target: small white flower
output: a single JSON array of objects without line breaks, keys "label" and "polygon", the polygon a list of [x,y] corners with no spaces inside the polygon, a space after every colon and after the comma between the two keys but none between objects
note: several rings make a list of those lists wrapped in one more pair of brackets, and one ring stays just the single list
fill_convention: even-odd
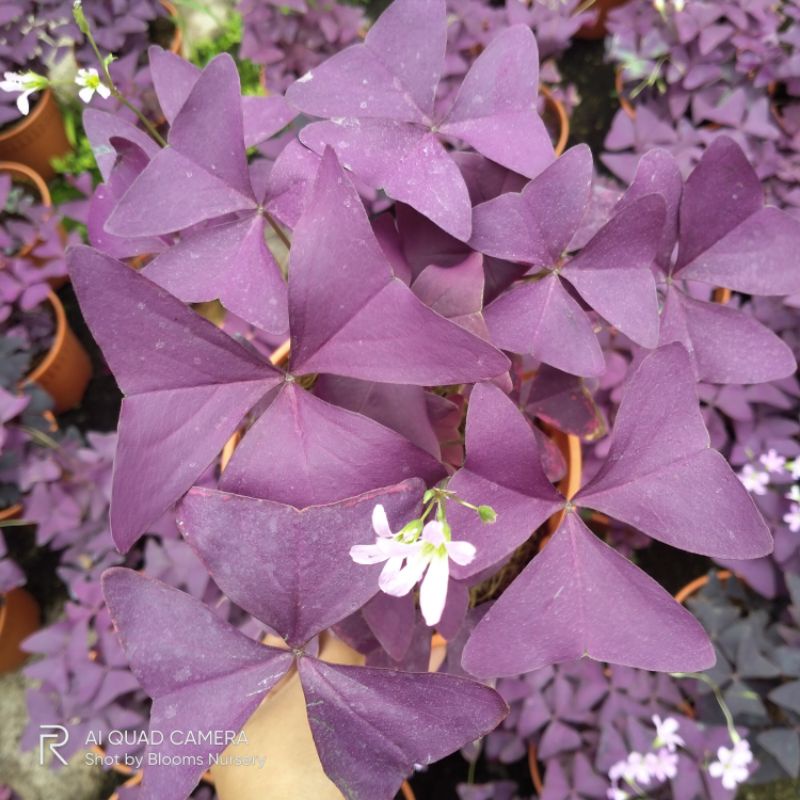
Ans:
[{"label": "small white flower", "polygon": [[623,774],[622,776],[628,783],[641,786],[650,784],[651,778],[651,774],[646,757],[640,753],[634,751],[628,755]]},{"label": "small white flower", "polygon": [[800,485],[795,484],[791,488],[789,492],[785,494],[786,498],[795,503],[800,503]]},{"label": "small white flower", "polygon": [[685,0],[673,0],[673,6],[676,12],[680,12],[684,10],[685,6]]},{"label": "small white flower", "polygon": [[78,86],[82,87],[79,92],[79,96],[83,102],[88,104],[91,100],[95,92],[105,99],[109,97],[111,93],[110,89],[101,81],[97,69],[93,68],[82,68],[77,71],[75,82]]},{"label": "small white flower", "polygon": [[783,515],[783,520],[788,526],[792,533],[796,533],[800,532],[800,504],[793,502],[791,504],[789,512]]},{"label": "small white flower", "polygon": [[652,719],[656,732],[655,747],[666,747],[669,752],[674,752],[678,747],[682,747],[685,743],[681,736],[677,733],[679,728],[679,724],[677,720],[671,717],[662,720],[659,715],[653,715]]},{"label": "small white flower", "polygon": [[28,71],[24,73],[8,72],[4,72],[4,80],[0,82],[0,90],[7,92],[19,92],[21,93],[16,102],[18,109],[22,115],[27,115],[30,110],[29,96],[48,87],[48,79],[32,71]]},{"label": "small white flower", "polygon": [[766,454],[762,454],[759,459],[760,463],[766,468],[769,473],[780,474],[784,472],[786,461],[784,457],[779,455],[774,449],[770,449]]},{"label": "small white flower", "polygon": [[722,746],[717,750],[717,761],[712,762],[708,768],[709,774],[715,778],[720,778],[724,788],[730,790],[736,789],[737,785],[744,783],[748,778],[749,772],[747,765],[752,762],[753,758],[748,741],[741,739],[730,748]]},{"label": "small white flower", "polygon": [[611,786],[607,791],[607,796],[606,794],[608,800],[629,800],[630,796],[626,791],[617,786]]},{"label": "small white flower", "polygon": [[761,496],[766,494],[769,481],[769,475],[766,471],[757,469],[752,464],[746,464],[738,475],[740,480],[748,492]]},{"label": "small white flower", "polygon": [[656,753],[649,753],[644,757],[650,774],[657,782],[664,782],[677,776],[678,754],[665,747],[661,747]]},{"label": "small white flower", "polygon": [[791,475],[794,480],[800,479],[800,456],[791,461],[787,463],[787,468],[789,468]]},{"label": "small white flower", "polygon": [[378,537],[373,545],[358,545],[351,548],[350,555],[353,560],[362,564],[386,563],[380,575],[379,584],[382,591],[393,596],[401,597],[409,593],[420,580],[420,607],[427,626],[434,626],[440,621],[446,601],[449,578],[449,563],[451,559],[459,565],[467,565],[474,559],[476,551],[475,546],[466,541],[452,541],[448,524],[437,520],[426,523],[419,536],[412,541],[407,541],[402,533],[392,534],[383,507],[378,504],[373,511],[373,528]]}]

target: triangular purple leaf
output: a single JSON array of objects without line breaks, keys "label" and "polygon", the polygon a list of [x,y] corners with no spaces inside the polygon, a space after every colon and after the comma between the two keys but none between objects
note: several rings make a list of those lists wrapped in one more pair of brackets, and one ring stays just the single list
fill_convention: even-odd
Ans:
[{"label": "triangular purple leaf", "polygon": [[148,50],[150,72],[160,107],[168,123],[172,124],[201,74],[201,69],[185,59],[154,44]]},{"label": "triangular purple leaf", "polygon": [[712,449],[697,401],[694,378],[687,353],[680,344],[671,344],[657,350],[642,362],[628,385],[616,419],[609,455],[598,473],[575,497],[576,503],[604,512],[662,541],[688,551],[724,558],[753,558],[765,555],[773,549],[770,533],[749,495],[722,456]]},{"label": "triangular purple leaf", "polygon": [[352,46],[330,58],[290,86],[286,94],[288,101],[307,113],[322,117],[376,117],[405,121],[421,122],[425,116],[432,116],[435,90],[443,67],[447,32],[445,3],[441,0],[402,0],[391,4],[370,29],[363,44]]},{"label": "triangular purple leaf", "polygon": [[530,28],[523,25],[515,25],[497,35],[474,62],[464,79],[449,113],[441,128],[442,133],[460,138],[486,157],[518,173],[532,178],[554,160],[553,147],[548,133],[535,107],[538,93],[538,74],[539,56],[536,41]]},{"label": "triangular purple leaf", "polygon": [[592,153],[586,145],[580,145],[570,149],[532,181],[519,193],[507,193],[479,205],[473,210],[473,233],[469,244],[479,252],[505,259],[537,266],[553,268],[559,263],[581,221],[589,202],[592,178]]},{"label": "triangular purple leaf", "polygon": [[461,498],[476,505],[489,505],[498,513],[495,524],[483,524],[475,513],[455,503],[448,504],[448,519],[454,532],[454,538],[472,542],[477,550],[474,561],[465,568],[452,563],[452,573],[459,578],[466,578],[496,564],[526,540],[546,519],[563,505],[564,500],[547,480],[539,458],[539,451],[532,427],[502,390],[490,384],[480,384],[473,389],[470,399],[466,428],[466,459],[464,465],[449,481],[448,487]]},{"label": "triangular purple leaf", "polygon": [[657,347],[659,330],[658,305],[655,281],[650,268],[655,258],[664,223],[665,205],[661,195],[651,194],[631,204],[615,215],[563,269],[562,274],[588,304],[616,328],[643,347],[652,348]]},{"label": "triangular purple leaf", "polygon": [[[436,673],[409,674],[393,670],[335,665],[304,657],[298,664],[310,725],[325,773],[350,800],[390,800],[416,764],[430,764],[495,728],[507,714],[507,706],[494,690],[467,679]],[[365,769],[365,765],[380,765],[380,769]]]},{"label": "triangular purple leaf", "polygon": [[370,566],[355,563],[350,556],[350,547],[375,540],[370,517],[376,504],[383,505],[392,527],[398,529],[418,513],[424,483],[413,480],[332,504],[298,509],[288,505],[197,487],[187,494],[178,509],[177,520],[184,537],[197,552],[219,587],[235,603],[267,624],[293,647],[300,647],[319,632],[355,612],[377,592],[381,563]]},{"label": "triangular purple leaf", "polygon": [[139,177],[121,199],[106,224],[106,231],[117,236],[129,237],[154,236],[181,230],[208,219],[239,211],[255,209],[257,204],[253,198],[229,186],[225,182],[173,148],[167,147],[156,154]]},{"label": "triangular purple leaf", "polygon": [[746,384],[767,382],[787,377],[795,372],[796,364],[792,351],[780,338],[752,316],[738,309],[714,303],[697,300],[678,290],[672,285],[667,290],[662,317],[660,343],[680,342],[689,353],[697,379],[719,384]]},{"label": "triangular purple leaf", "polygon": [[508,368],[508,360],[490,345],[430,310],[394,275],[374,235],[356,191],[339,166],[332,151],[328,150],[323,158],[312,198],[295,230],[290,261],[289,300],[292,325],[291,372],[324,372],[384,382],[422,384],[449,384],[481,380],[499,375]]},{"label": "triangular purple leaf", "polygon": [[312,123],[300,132],[300,141],[321,155],[328,146],[335,150],[342,164],[371,186],[382,189],[394,200],[407,203],[459,240],[469,239],[471,227],[471,207],[468,190],[459,169],[436,135],[419,126],[390,120],[338,119],[334,121]]},{"label": "triangular purple leaf", "polygon": [[714,650],[702,626],[656,582],[590,532],[576,512],[567,514],[561,526],[534,560],[494,604],[475,629],[464,650],[463,665],[468,672],[478,676],[508,676],[587,656],[596,660],[656,671],[700,671],[714,664]]},{"label": "triangular purple leaf", "polygon": [[566,372],[587,377],[601,375],[605,369],[605,360],[589,319],[576,300],[572,298],[557,275],[550,274],[538,280],[523,282],[502,295],[485,309],[484,317],[493,342],[500,348],[518,353],[527,353]]},{"label": "triangular purple leaf", "polygon": [[108,180],[116,162],[118,152],[111,142],[113,138],[123,139],[138,145],[148,158],[154,157],[159,151],[159,147],[152,138],[134,125],[118,115],[89,108],[84,111],[83,122],[86,134],[92,146],[92,151],[104,181]]},{"label": "triangular purple leaf", "polygon": [[[124,568],[112,568],[104,573],[103,589],[117,630],[133,671],[141,684],[154,701],[150,717],[150,729],[164,734],[164,743],[151,747],[163,757],[193,756],[200,764],[150,765],[145,769],[142,792],[146,800],[182,800],[191,792],[208,764],[208,756],[223,751],[225,744],[172,744],[170,734],[177,730],[207,731],[240,730],[267,693],[289,669],[293,657],[291,653],[264,646],[248,638],[226,623],[200,602],[173,588]],[[197,648],[196,631],[202,631],[203,647]]]},{"label": "triangular purple leaf", "polygon": [[368,418],[325,402],[294,384],[287,384],[253,426],[237,449],[222,475],[220,485],[225,491],[267,499],[300,507],[328,503],[420,476],[427,484],[442,477],[443,469],[437,460],[393,431]]},{"label": "triangular purple leaf", "polygon": [[119,548],[126,550],[204,471],[248,410],[280,380],[280,374],[271,365],[246,351],[217,328],[188,309],[182,303],[132,269],[87,247],[78,247],[69,253],[69,270],[84,315],[126,397],[122,414],[112,493],[112,533]]},{"label": "triangular purple leaf", "polygon": [[265,241],[265,218],[260,215],[249,215],[241,219],[204,229],[188,235],[145,267],[143,274],[185,302],[198,302],[219,299],[225,308],[265,331],[275,334],[288,333],[288,291],[279,268]]}]

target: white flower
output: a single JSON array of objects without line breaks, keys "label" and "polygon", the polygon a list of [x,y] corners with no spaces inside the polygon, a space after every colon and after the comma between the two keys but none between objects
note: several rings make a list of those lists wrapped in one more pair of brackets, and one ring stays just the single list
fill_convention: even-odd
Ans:
[{"label": "white flower", "polygon": [[93,68],[79,68],[74,82],[79,86],[82,87],[79,92],[79,96],[84,103],[89,103],[95,92],[105,99],[109,97],[111,93],[110,89],[101,81],[97,69]]},{"label": "white flower", "polygon": [[677,774],[678,760],[678,754],[665,747],[661,747],[656,753],[649,753],[644,757],[650,774],[656,781],[661,782],[674,778]]},{"label": "white flower", "polygon": [[795,503],[800,503],[800,485],[795,484],[791,488],[789,492],[785,494],[786,498]]},{"label": "white flower", "polygon": [[792,533],[796,533],[800,532],[800,504],[793,502],[791,504],[789,512],[783,515],[783,520],[788,526]]},{"label": "white flower", "polygon": [[674,752],[678,747],[682,747],[685,743],[681,736],[677,733],[679,726],[678,720],[671,717],[662,720],[659,715],[654,715],[652,719],[656,732],[655,747],[666,747],[669,752]]},{"label": "white flower", "polygon": [[717,750],[717,761],[712,762],[708,768],[709,774],[715,778],[720,778],[724,789],[733,790],[740,784],[745,782],[750,774],[746,766],[754,759],[747,740],[740,739],[730,749],[723,746]]},{"label": "white flower", "polygon": [[466,541],[451,541],[449,524],[438,520],[426,523],[421,533],[392,534],[383,507],[378,504],[373,511],[373,528],[378,536],[375,544],[353,546],[350,552],[351,558],[358,563],[367,564],[386,562],[379,579],[379,586],[385,593],[399,597],[407,595],[420,580],[420,607],[427,626],[434,626],[440,621],[446,601],[449,578],[449,563],[451,559],[459,565],[467,565],[474,559],[476,551],[475,546]]},{"label": "white flower", "polygon": [[7,92],[19,92],[21,93],[16,102],[18,109],[22,115],[27,115],[30,110],[29,96],[48,87],[48,79],[32,71],[28,71],[24,73],[4,72],[4,81],[0,81],[0,90]]},{"label": "white flower", "polygon": [[648,785],[651,779],[651,773],[645,756],[637,752],[632,752],[628,756],[622,772],[622,776],[629,784]]},{"label": "white flower", "polygon": [[755,494],[761,496],[765,495],[769,481],[769,476],[767,472],[756,469],[752,464],[746,464],[738,475],[738,476],[747,491]]},{"label": "white flower", "polygon": [[792,461],[787,463],[787,467],[790,469],[792,477],[795,480],[800,479],[800,455]]},{"label": "white flower", "polygon": [[629,800],[630,796],[627,792],[617,786],[611,786],[607,791],[607,796],[608,800]]},{"label": "white flower", "polygon": [[676,12],[680,12],[684,10],[685,6],[685,0],[673,0],[673,6]]},{"label": "white flower", "polygon": [[381,580],[384,574],[394,574],[401,567],[404,560],[412,553],[418,549],[418,544],[405,542],[401,534],[395,534],[391,531],[385,509],[380,503],[373,508],[372,519],[373,529],[377,536],[375,544],[353,546],[350,551],[350,557],[358,564],[371,564],[387,562],[381,574]]},{"label": "white flower", "polygon": [[766,454],[762,454],[759,459],[760,463],[766,468],[769,473],[780,474],[784,472],[784,468],[786,463],[786,459],[778,454],[774,449],[770,449]]}]

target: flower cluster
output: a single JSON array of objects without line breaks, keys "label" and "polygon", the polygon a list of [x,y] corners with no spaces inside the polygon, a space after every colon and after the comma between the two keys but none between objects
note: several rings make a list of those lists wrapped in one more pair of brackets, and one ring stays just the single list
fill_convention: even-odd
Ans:
[{"label": "flower cluster", "polygon": [[[432,627],[440,622],[446,604],[451,561],[462,567],[468,566],[475,558],[476,548],[471,542],[453,540],[450,526],[446,519],[445,504],[449,500],[475,511],[483,522],[493,523],[497,518],[493,510],[487,505],[476,506],[457,497],[454,493],[437,489],[426,492],[423,502],[428,502],[422,516],[407,523],[396,535],[391,531],[383,505],[375,505],[372,516],[372,525],[377,537],[376,544],[354,546],[349,553],[356,563],[365,564],[385,563],[380,575],[379,586],[382,591],[394,597],[405,597],[416,584],[420,582],[420,608],[426,624]],[[436,519],[425,522],[435,507]]]}]

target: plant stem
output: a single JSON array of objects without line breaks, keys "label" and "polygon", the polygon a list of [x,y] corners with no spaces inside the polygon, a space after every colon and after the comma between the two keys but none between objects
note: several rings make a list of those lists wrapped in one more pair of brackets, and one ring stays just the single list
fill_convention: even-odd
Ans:
[{"label": "plant stem", "polygon": [[268,212],[264,211],[264,216],[278,237],[288,250],[292,244],[280,226],[276,221]]},{"label": "plant stem", "polygon": [[701,673],[673,673],[673,677],[680,679],[685,678],[691,678],[706,684],[712,691],[719,705],[725,719],[727,728],[732,742],[736,744],[741,738],[736,730],[733,717],[726,703],[718,686],[707,676]]},{"label": "plant stem", "polygon": [[102,70],[108,86],[113,96],[136,115],[145,127],[150,136],[162,147],[166,147],[167,143],[155,127],[140,110],[129,101],[124,96],[116,86],[110,74],[108,65],[100,52],[90,28],[87,28],[85,34]]}]

